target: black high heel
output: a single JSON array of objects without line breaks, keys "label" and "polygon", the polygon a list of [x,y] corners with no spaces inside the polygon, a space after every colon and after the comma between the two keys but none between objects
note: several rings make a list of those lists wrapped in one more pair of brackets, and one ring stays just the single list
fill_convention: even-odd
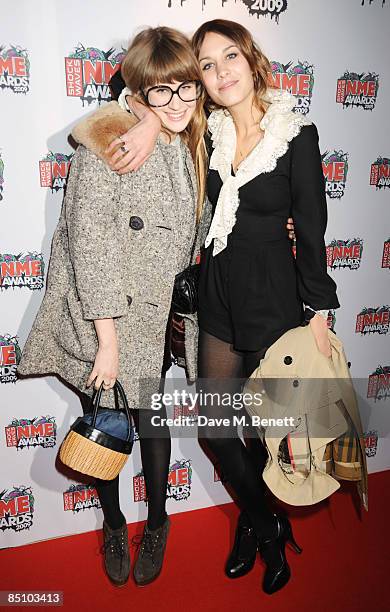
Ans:
[{"label": "black high heel", "polygon": [[257,537],[254,529],[248,517],[242,512],[239,518],[236,530],[234,544],[225,566],[225,573],[228,578],[236,578],[246,575],[253,567],[256,559],[257,549]]},{"label": "black high heel", "polygon": [[303,549],[297,544],[293,536],[290,522],[287,518],[279,515],[274,515],[277,523],[277,533],[276,537],[263,539],[259,541],[259,550],[262,558],[266,564],[266,569],[263,580],[263,589],[265,593],[271,594],[279,590],[286,585],[290,578],[291,572],[285,554],[285,546],[287,542],[295,552],[301,554]]}]

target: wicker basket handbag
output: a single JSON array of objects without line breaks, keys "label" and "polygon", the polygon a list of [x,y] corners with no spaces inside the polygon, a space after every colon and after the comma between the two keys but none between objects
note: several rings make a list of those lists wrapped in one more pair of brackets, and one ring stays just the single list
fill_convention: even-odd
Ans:
[{"label": "wicker basket handbag", "polygon": [[[63,441],[59,453],[59,457],[64,464],[79,472],[104,480],[111,480],[115,478],[124,466],[132,450],[134,439],[134,427],[126,396],[121,384],[117,380],[114,389],[117,410],[99,408],[103,389],[102,385],[91,399],[92,411],[76,419]],[[122,401],[125,412],[119,411],[118,391]]]}]

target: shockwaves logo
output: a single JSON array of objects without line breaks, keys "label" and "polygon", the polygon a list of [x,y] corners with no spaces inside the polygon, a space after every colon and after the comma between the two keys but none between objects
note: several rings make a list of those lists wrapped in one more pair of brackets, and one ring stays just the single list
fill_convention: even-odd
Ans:
[{"label": "shockwaves logo", "polygon": [[357,315],[355,333],[360,333],[364,335],[372,333],[387,334],[389,330],[390,314],[390,306],[384,305],[376,308],[365,308]]},{"label": "shockwaves logo", "polygon": [[390,397],[390,366],[378,366],[376,370],[369,377],[368,381],[367,398],[374,398],[375,401],[380,400],[384,400]]},{"label": "shockwaves logo", "polygon": [[0,201],[4,200],[3,199],[3,195],[4,183],[4,163],[0,152]]},{"label": "shockwaves logo", "polygon": [[67,96],[72,97],[77,97],[81,99],[83,106],[85,102],[89,105],[97,101],[99,105],[104,101],[111,101],[111,94],[108,84],[111,78],[119,69],[125,53],[124,51],[116,51],[112,48],[105,52],[93,47],[84,47],[80,42],[74,52],[65,58],[65,67]]},{"label": "shockwaves logo", "polygon": [[373,110],[375,106],[379,85],[379,75],[374,73],[363,73],[359,74],[352,72],[346,71],[342,77],[337,82],[336,102],[342,104],[343,108],[354,107],[359,107],[368,110]]},{"label": "shockwaves logo", "polygon": [[[166,498],[180,501],[188,499],[191,493],[192,470],[191,461],[182,459],[183,460],[178,460],[170,466],[168,477]],[[147,501],[145,481],[144,479],[143,470],[133,477],[133,488],[134,502]]]},{"label": "shockwaves logo", "polygon": [[27,252],[29,253],[16,255],[8,254],[0,254],[0,288],[5,290],[11,287],[27,288],[31,290],[41,290],[44,286],[44,272],[45,266],[42,254],[33,252]]},{"label": "shockwaves logo", "polygon": [[15,532],[30,529],[33,523],[34,503],[34,499],[31,487],[27,486],[19,486],[8,490],[6,489],[0,492],[0,529],[4,531],[7,529],[13,529]]},{"label": "shockwaves logo", "polygon": [[[250,15],[259,17],[262,16],[270,16],[271,18],[275,18],[276,23],[278,23],[280,14],[287,10],[287,0],[240,0],[247,8]],[[168,8],[171,8],[174,4],[174,0],[168,0]],[[206,0],[201,0],[202,4],[202,11],[206,5]],[[226,4],[228,0],[222,0],[222,8]],[[180,6],[182,6],[186,0],[180,0]]]},{"label": "shockwaves logo", "polygon": [[26,94],[29,90],[30,72],[30,65],[27,50],[18,46],[10,45],[0,45],[0,89],[8,89],[15,93],[22,93]]},{"label": "shockwaves logo", "polygon": [[371,430],[369,431],[364,433],[364,438],[365,452],[367,457],[371,457],[375,456],[377,452],[378,440],[378,431],[376,430]]},{"label": "shockwaves logo", "polygon": [[321,155],[322,161],[322,167],[325,180],[325,184],[326,194],[331,198],[336,198],[340,199],[344,194],[346,184],[348,169],[348,153],[346,153],[341,150],[334,150],[332,153],[327,151]]},{"label": "shockwaves logo", "polygon": [[[382,5],[382,7],[385,5],[386,1],[387,0],[378,0],[381,1]],[[375,1],[377,0],[368,0],[368,4],[370,5]],[[362,6],[366,5],[365,4],[365,0],[362,0],[361,5]]]},{"label": "shockwaves logo", "polygon": [[380,157],[371,165],[370,178],[370,185],[375,185],[376,189],[380,189],[390,187],[390,158],[385,158]]},{"label": "shockwaves logo", "polygon": [[57,153],[49,152],[43,159],[39,161],[40,182],[40,186],[46,188],[50,188],[52,192],[57,192],[65,188],[69,169],[73,153],[68,155],[61,153]]},{"label": "shockwaves logo", "polygon": [[390,238],[388,238],[384,243],[381,267],[390,269]]},{"label": "shockwaves logo", "polygon": [[348,268],[352,270],[356,270],[360,267],[363,249],[363,240],[354,238],[355,239],[341,240],[333,240],[326,248],[327,260],[327,264],[331,269]]},{"label": "shockwaves logo", "polygon": [[21,350],[19,345],[17,336],[11,336],[10,334],[0,335],[0,383],[16,383],[17,379],[16,372],[21,356]]},{"label": "shockwaves logo", "polygon": [[34,417],[31,419],[13,419],[9,426],[5,428],[6,443],[8,447],[14,447],[18,450],[22,450],[25,448],[34,448],[38,446],[45,448],[50,448],[55,446],[56,442],[56,424],[54,416],[44,416],[40,417]]},{"label": "shockwaves logo", "polygon": [[73,511],[74,514],[91,508],[99,508],[101,507],[99,498],[96,490],[93,485],[78,484],[76,485],[72,484],[63,494],[64,511]]},{"label": "shockwaves logo", "polygon": [[313,66],[306,61],[298,61],[295,65],[292,61],[284,65],[284,64],[274,61],[271,62],[272,73],[270,76],[270,82],[271,86],[284,90],[294,95],[297,99],[297,103],[293,110],[298,113],[305,114],[309,113],[314,84],[314,77]]}]

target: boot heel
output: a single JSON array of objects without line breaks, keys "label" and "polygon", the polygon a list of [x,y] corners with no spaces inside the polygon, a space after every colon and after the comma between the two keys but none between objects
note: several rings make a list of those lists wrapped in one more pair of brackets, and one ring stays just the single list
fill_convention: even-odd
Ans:
[{"label": "boot heel", "polygon": [[289,545],[296,553],[301,554],[303,550],[297,543],[294,538],[292,531],[291,525],[289,523],[286,537],[286,541]]},{"label": "boot heel", "polygon": [[296,542],[294,538],[291,534],[287,542],[293,550],[297,553],[301,554],[303,550]]}]

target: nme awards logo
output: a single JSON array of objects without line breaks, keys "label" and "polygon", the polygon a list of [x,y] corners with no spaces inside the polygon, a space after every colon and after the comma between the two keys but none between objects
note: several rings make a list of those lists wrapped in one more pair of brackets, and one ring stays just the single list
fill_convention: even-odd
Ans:
[{"label": "nme awards logo", "polygon": [[364,434],[364,438],[365,452],[367,457],[372,457],[376,455],[378,443],[378,431],[376,430],[371,430],[365,433]]},{"label": "nme awards logo", "polygon": [[120,51],[116,51],[112,48],[105,52],[93,47],[84,47],[80,42],[75,51],[65,58],[65,67],[67,96],[80,98],[84,106],[85,102],[89,105],[96,101],[100,105],[102,101],[111,101],[111,94],[108,84],[110,80],[119,68],[125,54],[124,50]]},{"label": "nme awards logo", "polygon": [[2,195],[4,187],[4,163],[1,156],[1,152],[0,155],[0,203],[3,199],[3,195]]},{"label": "nme awards logo", "polygon": [[374,398],[375,401],[385,399],[390,397],[390,366],[378,366],[376,370],[369,376],[368,383],[367,398]]},{"label": "nme awards logo", "polygon": [[381,189],[386,187],[390,187],[390,158],[385,158],[380,157],[371,165],[370,180],[370,185],[374,185],[377,189]]},{"label": "nme awards logo", "polygon": [[7,529],[13,529],[15,532],[30,529],[33,523],[34,499],[31,487],[19,486],[9,490],[6,489],[0,492],[0,529],[4,531]]},{"label": "nme awards logo", "polygon": [[333,240],[326,248],[327,260],[327,264],[331,269],[348,268],[352,270],[356,270],[360,267],[363,249],[363,239],[349,239],[347,240]]},{"label": "nme awards logo", "polygon": [[55,446],[56,442],[56,424],[54,416],[43,416],[41,417],[33,417],[33,419],[13,419],[9,426],[5,428],[6,443],[8,447],[16,447],[17,451],[22,449],[40,446],[44,448],[50,448]]},{"label": "nme awards logo", "polygon": [[292,61],[284,65],[284,64],[274,61],[271,62],[272,73],[270,76],[270,82],[271,86],[284,90],[294,95],[297,99],[297,103],[293,110],[298,113],[305,114],[309,113],[314,84],[314,77],[313,66],[306,61],[299,61],[294,65]]},{"label": "nme awards logo", "polygon": [[50,188],[52,192],[57,192],[65,188],[68,173],[73,153],[68,155],[61,153],[57,153],[49,152],[43,159],[39,161],[40,183],[40,187]]},{"label": "nme awards logo", "polygon": [[45,266],[42,254],[33,252],[27,252],[29,253],[16,255],[8,254],[0,254],[0,289],[8,289],[11,287],[27,288],[31,290],[41,290],[44,286],[44,272]]},{"label": "nme awards logo", "polygon": [[364,335],[372,333],[387,334],[389,330],[390,314],[390,306],[384,305],[377,308],[365,308],[357,315],[355,333],[360,333]]},{"label": "nme awards logo", "polygon": [[390,238],[388,238],[384,243],[381,267],[390,269]]},{"label": "nme awards logo", "polygon": [[342,104],[344,108],[351,106],[361,107],[366,110],[373,110],[375,106],[379,85],[379,75],[374,73],[360,74],[346,71],[342,77],[337,82],[336,102]]},{"label": "nme awards logo", "polygon": [[340,150],[338,151],[334,150],[331,154],[327,151],[321,155],[322,161],[322,167],[325,180],[325,186],[326,194],[331,198],[336,198],[340,199],[344,194],[346,184],[348,169],[348,154]]},{"label": "nme awards logo", "polygon": [[[381,0],[382,4],[382,8],[385,5],[386,1],[387,0]],[[368,0],[369,5],[371,5],[374,1],[375,0]],[[366,5],[365,4],[365,0],[362,0],[361,5],[362,6]]]},{"label": "nme awards logo", "polygon": [[72,510],[75,513],[92,508],[99,508],[101,507],[99,498],[96,490],[93,485],[78,484],[76,485],[72,484],[63,494],[64,511]]},{"label": "nme awards logo", "polygon": [[18,46],[10,45],[0,45],[0,89],[9,89],[15,93],[22,93],[26,94],[29,90],[30,70],[30,64],[27,52],[27,50]]},{"label": "nme awards logo", "polygon": [[19,345],[17,336],[11,336],[10,334],[0,335],[0,383],[16,383],[17,378],[16,375],[16,370],[21,358],[21,350]]},{"label": "nme awards logo", "polygon": [[[191,493],[192,470],[191,461],[182,459],[181,461],[177,460],[171,465],[169,469],[166,498],[180,501],[188,499]],[[133,488],[134,502],[147,501],[145,479],[142,471],[133,477]]]}]

